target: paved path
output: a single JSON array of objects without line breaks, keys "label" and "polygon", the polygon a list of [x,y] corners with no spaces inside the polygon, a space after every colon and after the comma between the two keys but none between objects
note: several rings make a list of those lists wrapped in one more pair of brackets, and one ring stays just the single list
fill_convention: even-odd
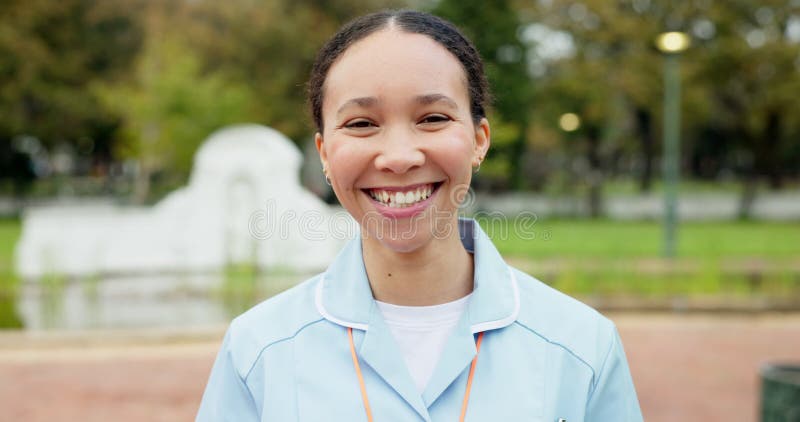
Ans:
[{"label": "paved path", "polygon": [[615,317],[624,343],[646,421],[757,421],[758,417],[760,387],[759,368],[769,361],[790,361],[800,364],[800,315],[746,316],[637,316],[628,315]]},{"label": "paved path", "polygon": [[[221,334],[219,329],[187,335],[150,334],[34,337],[18,334],[0,334],[0,404],[4,420],[45,421],[176,421],[193,419]],[[769,360],[800,360],[800,315],[738,316],[618,314],[611,317],[617,322],[624,342],[646,420],[650,422],[671,421],[756,421],[757,417],[759,382],[758,367]]]}]

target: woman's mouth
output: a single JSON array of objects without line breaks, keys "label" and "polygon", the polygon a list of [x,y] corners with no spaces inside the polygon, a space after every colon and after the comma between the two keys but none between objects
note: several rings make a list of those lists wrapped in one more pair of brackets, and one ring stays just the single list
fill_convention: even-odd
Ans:
[{"label": "woman's mouth", "polygon": [[408,208],[423,202],[431,196],[443,182],[430,183],[418,185],[406,188],[376,188],[364,189],[364,192],[368,194],[372,199],[384,206],[392,208]]}]

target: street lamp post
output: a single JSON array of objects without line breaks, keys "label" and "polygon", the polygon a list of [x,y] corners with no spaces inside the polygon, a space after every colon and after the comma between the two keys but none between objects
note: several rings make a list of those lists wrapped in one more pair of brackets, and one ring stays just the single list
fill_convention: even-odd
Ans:
[{"label": "street lamp post", "polygon": [[679,55],[689,47],[690,39],[684,32],[668,32],[659,35],[656,41],[656,46],[665,55],[664,74],[664,117],[663,132],[664,142],[663,165],[664,193],[664,206],[663,227],[664,233],[662,255],[667,258],[675,257],[677,248],[678,202],[679,161],[680,151],[680,90]]}]

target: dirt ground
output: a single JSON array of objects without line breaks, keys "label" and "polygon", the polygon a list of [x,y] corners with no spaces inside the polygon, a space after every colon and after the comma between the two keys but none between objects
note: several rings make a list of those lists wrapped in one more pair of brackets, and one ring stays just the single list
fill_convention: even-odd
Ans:
[{"label": "dirt ground", "polygon": [[[30,335],[22,333],[0,333],[0,407],[5,421],[177,421],[193,419],[222,334],[220,327],[191,333],[147,332]],[[769,361],[789,361],[800,363],[800,315],[721,315],[618,314],[610,316],[619,326],[646,421],[754,421],[758,419],[759,395],[759,368]]]}]

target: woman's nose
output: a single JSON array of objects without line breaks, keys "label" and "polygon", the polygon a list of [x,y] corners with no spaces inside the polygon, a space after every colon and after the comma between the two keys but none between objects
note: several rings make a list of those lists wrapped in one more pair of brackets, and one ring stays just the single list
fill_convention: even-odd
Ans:
[{"label": "woman's nose", "polygon": [[394,173],[404,173],[414,168],[422,166],[425,162],[425,155],[416,145],[412,137],[408,136],[392,137],[389,139],[385,139],[381,146],[381,151],[375,159],[375,165],[378,170],[385,171],[390,171]]}]

